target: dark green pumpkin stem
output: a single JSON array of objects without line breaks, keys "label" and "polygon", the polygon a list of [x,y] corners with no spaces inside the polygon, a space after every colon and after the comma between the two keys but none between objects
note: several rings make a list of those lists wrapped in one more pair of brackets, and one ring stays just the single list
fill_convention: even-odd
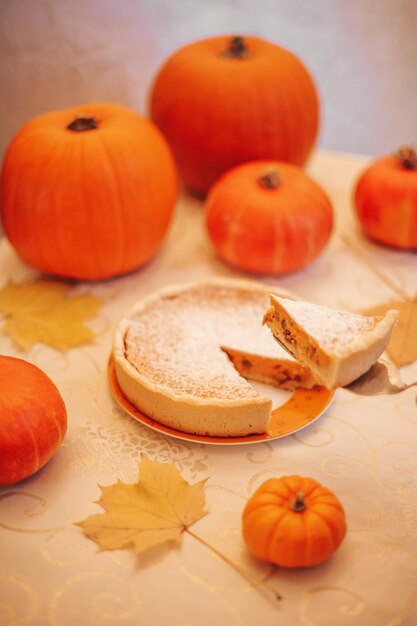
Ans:
[{"label": "dark green pumpkin stem", "polygon": [[249,55],[245,40],[242,36],[235,36],[230,39],[228,49],[222,53],[222,57],[223,56],[230,58],[236,58],[240,59],[247,58]]},{"label": "dark green pumpkin stem", "polygon": [[302,492],[298,492],[294,501],[290,504],[290,508],[294,511],[297,512],[301,512],[305,510],[306,508],[306,504],[304,499],[304,495]]},{"label": "dark green pumpkin stem", "polygon": [[98,128],[98,122],[97,118],[93,117],[89,117],[79,116],[72,121],[67,127],[67,129],[76,132],[82,132],[92,130]]},{"label": "dark green pumpkin stem", "polygon": [[403,146],[393,155],[401,164],[405,169],[412,170],[417,170],[417,155],[416,151],[412,148],[408,146]]},{"label": "dark green pumpkin stem", "polygon": [[264,189],[268,190],[272,190],[277,189],[280,184],[280,177],[278,171],[274,166],[266,171],[262,176],[258,178],[258,184]]}]

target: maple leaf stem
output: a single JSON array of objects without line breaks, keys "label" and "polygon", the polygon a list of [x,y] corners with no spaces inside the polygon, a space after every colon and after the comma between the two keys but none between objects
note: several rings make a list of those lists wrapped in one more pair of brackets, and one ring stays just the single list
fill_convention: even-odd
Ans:
[{"label": "maple leaf stem", "polygon": [[398,296],[405,301],[409,300],[407,293],[391,280],[391,278],[378,268],[372,261],[368,254],[346,233],[342,233],[341,238],[345,245],[353,251],[367,266],[382,282]]},{"label": "maple leaf stem", "polygon": [[214,546],[198,535],[196,534],[187,527],[183,530],[210,550],[219,557],[256,588],[260,588],[264,589],[273,595],[276,600],[281,600],[282,598],[281,594],[277,591],[269,584],[254,577],[244,568],[239,565],[220,551]]}]

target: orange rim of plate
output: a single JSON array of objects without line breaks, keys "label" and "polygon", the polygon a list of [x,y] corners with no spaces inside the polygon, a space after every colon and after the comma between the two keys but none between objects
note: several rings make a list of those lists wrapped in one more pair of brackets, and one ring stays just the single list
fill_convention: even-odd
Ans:
[{"label": "orange rim of plate", "polygon": [[300,388],[295,390],[290,398],[283,404],[272,411],[270,425],[270,432],[239,437],[218,437],[194,434],[174,429],[159,422],[147,416],[127,400],[118,383],[114,363],[113,355],[111,355],[108,362],[108,382],[112,395],[119,405],[131,416],[143,424],[165,435],[188,441],[220,445],[231,444],[243,444],[269,441],[287,436],[296,432],[309,425],[324,413],[330,404],[336,391],[319,386],[309,389]]}]

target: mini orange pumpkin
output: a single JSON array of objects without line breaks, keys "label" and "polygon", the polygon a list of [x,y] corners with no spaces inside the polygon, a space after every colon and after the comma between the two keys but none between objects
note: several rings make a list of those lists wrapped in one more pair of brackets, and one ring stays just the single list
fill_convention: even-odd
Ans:
[{"label": "mini orange pumpkin", "polygon": [[354,193],[354,203],[363,232],[369,237],[380,243],[400,249],[417,249],[417,153],[409,147],[404,147],[392,155],[386,156],[376,160],[360,175]]},{"label": "mini orange pumpkin", "polygon": [[0,355],[0,486],[16,483],[32,475],[47,463],[58,449],[65,435],[67,426],[67,415],[64,402],[57,388],[50,378],[38,367],[22,359]]},{"label": "mini orange pumpkin", "polygon": [[94,280],[122,274],[142,265],[151,258],[161,245],[171,219],[177,192],[177,175],[170,149],[159,131],[152,123],[128,108],[117,105],[99,103],[43,114],[23,126],[11,143],[6,154],[0,181],[0,207],[4,230],[12,245],[24,261],[46,273],[72,278]]},{"label": "mini orange pumpkin", "polygon": [[222,176],[212,188],[206,200],[206,223],[209,236],[220,258],[232,266],[248,272],[263,274],[280,274],[297,270],[306,266],[320,254],[329,239],[333,224],[333,212],[331,204],[325,192],[300,167],[280,162],[257,161],[238,166]]},{"label": "mini orange pumpkin", "polygon": [[165,135],[172,149],[184,184],[196,193],[205,195],[211,186],[223,172],[240,163],[258,159],[273,159],[286,161],[301,165],[305,162],[316,140],[319,123],[319,102],[313,79],[298,57],[282,47],[258,37],[222,35],[192,42],[171,55],[159,71],[151,91],[150,110],[152,119]]},{"label": "mini orange pumpkin", "polygon": [[295,475],[269,479],[264,482],[249,499],[243,511],[243,538],[250,552],[257,558],[288,568],[305,567],[317,565],[329,558],[342,542],[346,532],[346,522],[344,510],[338,498],[329,490],[313,479]]}]

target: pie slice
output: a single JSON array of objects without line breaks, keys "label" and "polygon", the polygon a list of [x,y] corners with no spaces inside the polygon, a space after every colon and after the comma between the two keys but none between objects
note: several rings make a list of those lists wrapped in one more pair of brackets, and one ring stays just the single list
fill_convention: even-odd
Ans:
[{"label": "pie slice", "polygon": [[271,304],[264,316],[264,322],[270,329],[277,342],[302,365],[310,370],[317,381],[328,389],[345,386],[366,372],[377,360],[387,346],[399,312],[391,309],[382,316],[368,316],[336,310],[306,302],[290,299],[276,295],[270,295]]}]

